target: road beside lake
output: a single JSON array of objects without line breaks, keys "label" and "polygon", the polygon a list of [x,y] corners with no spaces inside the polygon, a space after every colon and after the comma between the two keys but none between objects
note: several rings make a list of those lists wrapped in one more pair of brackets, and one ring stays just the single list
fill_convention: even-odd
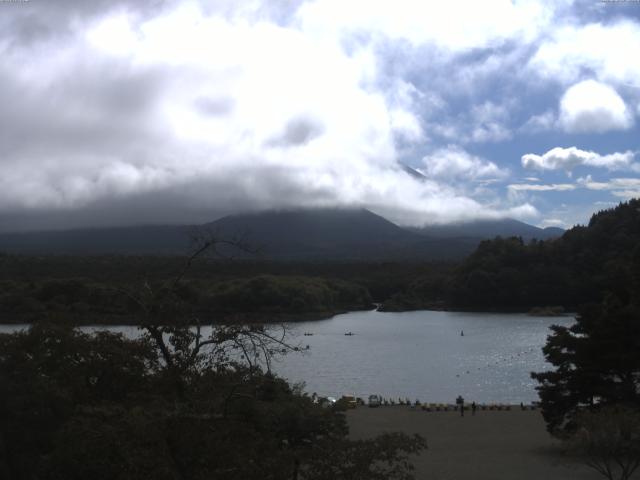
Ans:
[{"label": "road beside lake", "polygon": [[480,411],[473,417],[469,411],[461,418],[458,412],[427,412],[403,406],[373,408],[359,407],[346,413],[352,438],[357,439],[368,438],[384,432],[399,431],[409,434],[418,433],[427,439],[428,450],[414,460],[417,480],[596,480],[602,478],[599,474],[562,452],[557,442],[546,432],[544,422],[539,411],[522,411],[518,408],[510,411]]}]

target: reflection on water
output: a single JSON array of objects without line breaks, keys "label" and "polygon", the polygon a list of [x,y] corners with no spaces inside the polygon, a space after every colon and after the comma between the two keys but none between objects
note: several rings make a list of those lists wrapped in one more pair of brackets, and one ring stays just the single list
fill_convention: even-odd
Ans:
[{"label": "reflection on water", "polygon": [[[395,313],[369,311],[348,313],[327,320],[290,324],[296,342],[311,349],[302,353],[289,354],[274,364],[276,372],[294,382],[305,382],[307,391],[324,395],[339,396],[348,392],[363,397],[373,394],[432,402],[453,402],[458,394],[469,401],[515,403],[537,400],[534,383],[530,378],[530,372],[548,368],[541,351],[551,324],[570,325],[574,319],[569,317],[540,318],[517,314],[464,313],[424,311]],[[131,337],[141,334],[135,326],[107,327]],[[27,326],[0,325],[0,333]],[[106,327],[83,327],[87,331]]]}]

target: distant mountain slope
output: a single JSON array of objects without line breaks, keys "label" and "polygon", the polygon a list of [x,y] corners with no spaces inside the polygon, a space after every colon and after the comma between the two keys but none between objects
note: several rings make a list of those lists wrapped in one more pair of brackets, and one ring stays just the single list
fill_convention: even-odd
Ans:
[{"label": "distant mountain slope", "polygon": [[190,234],[203,228],[224,238],[241,236],[248,245],[259,250],[263,258],[285,260],[444,260],[460,259],[471,253],[482,239],[513,235],[543,237],[540,233],[546,231],[518,222],[508,224],[476,222],[459,226],[431,227],[419,230],[404,229],[365,209],[303,209],[283,211],[272,211],[228,216],[201,226],[147,226],[87,229],[65,231],[0,234],[0,252],[35,254],[183,254],[189,249]]},{"label": "distant mountain slope", "polygon": [[315,209],[314,210],[274,211],[229,216],[202,226],[149,226],[104,228],[4,234],[0,235],[0,251],[11,253],[98,254],[108,253],[131,254],[181,254],[188,250],[190,243],[190,233],[203,229],[225,238],[242,236],[245,242],[253,248],[257,248],[264,257],[287,259],[343,258],[350,259],[394,258],[407,252],[414,252],[413,246],[424,241],[421,236],[403,229],[383,218],[367,210]]},{"label": "distant mountain slope", "polygon": [[330,256],[328,257],[360,258],[380,255],[384,257],[395,256],[398,250],[418,244],[423,240],[419,235],[403,229],[383,218],[367,210],[316,209],[318,210],[307,210],[275,211],[228,216],[206,225],[213,231],[225,236],[241,234],[249,244],[258,247],[264,255],[271,257],[284,257],[293,258]]},{"label": "distant mountain slope", "polygon": [[235,215],[224,217],[207,225],[223,232],[236,232],[244,230],[265,242],[272,242],[285,240],[289,243],[303,243],[322,248],[326,246],[355,244],[378,244],[382,242],[396,242],[418,240],[418,236],[401,228],[380,216],[365,209],[316,209],[312,210],[287,210]]},{"label": "distant mountain slope", "polygon": [[481,220],[463,223],[459,223],[443,225],[434,225],[428,226],[418,229],[413,229],[414,232],[434,238],[445,238],[468,237],[482,239],[490,239],[497,236],[506,237],[521,237],[526,241],[530,240],[534,238],[541,240],[558,237],[564,233],[563,229],[555,227],[539,228],[514,219],[503,219],[499,220]]}]

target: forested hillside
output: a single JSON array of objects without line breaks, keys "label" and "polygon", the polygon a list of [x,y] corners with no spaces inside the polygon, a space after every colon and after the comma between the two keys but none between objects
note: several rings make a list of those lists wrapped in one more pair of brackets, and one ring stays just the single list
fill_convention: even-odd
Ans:
[{"label": "forested hillside", "polygon": [[419,229],[403,228],[365,209],[297,209],[293,210],[277,210],[231,215],[203,225],[173,225],[110,227],[86,229],[13,233],[0,233],[0,251],[8,254],[93,256],[97,255],[158,256],[182,255],[189,250],[194,240],[204,235],[213,235],[221,239],[241,239],[250,249],[249,253],[220,245],[220,250],[230,256],[284,262],[332,262],[425,261],[460,260],[475,250],[481,240],[501,235],[543,239],[562,234],[562,229],[543,229],[510,219],[443,225],[432,225]]},{"label": "forested hillside", "polygon": [[[175,291],[176,301],[187,302],[190,306],[193,317],[205,321],[221,321],[233,314],[240,314],[247,320],[275,321],[283,319],[282,314],[296,315],[292,320],[329,316],[342,311],[367,309],[373,307],[368,290],[362,286],[341,280],[310,277],[259,275],[259,276],[223,281],[199,279],[186,281]],[[95,282],[85,278],[61,278],[32,281],[0,281],[0,323],[30,322],[55,319],[64,319],[79,323],[138,323],[140,314],[139,309],[122,288],[124,284]],[[164,288],[165,282],[151,281],[147,284],[156,290]],[[144,289],[142,283],[133,282],[126,285],[128,289]]]},{"label": "forested hillside", "polygon": [[640,268],[640,200],[635,199],[620,204],[615,208],[598,212],[593,215],[588,225],[574,227],[558,239],[525,243],[519,238],[499,238],[482,242],[476,251],[464,261],[451,280],[449,302],[452,307],[473,308],[478,307],[487,309],[500,308],[524,309],[538,306],[561,305],[572,309],[583,303],[600,301],[607,291],[614,291],[623,298],[630,295],[633,269]]},{"label": "forested hillside", "polygon": [[[371,302],[381,303],[393,296],[406,291],[417,281],[442,289],[456,264],[449,263],[409,262],[276,262],[204,258],[192,265],[180,293],[185,299],[189,299],[202,319],[216,320],[230,313],[257,314],[267,320],[281,314],[292,314],[291,320],[324,317],[340,311],[372,308]],[[0,322],[6,323],[43,320],[47,316],[70,318],[78,323],[105,322],[130,322],[135,320],[136,308],[123,293],[123,288],[141,288],[146,280],[157,286],[168,281],[183,267],[186,258],[177,256],[29,256],[0,254]]]}]

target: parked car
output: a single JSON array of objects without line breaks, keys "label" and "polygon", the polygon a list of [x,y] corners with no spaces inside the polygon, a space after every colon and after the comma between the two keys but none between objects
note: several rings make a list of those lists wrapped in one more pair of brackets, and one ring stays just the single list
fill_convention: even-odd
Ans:
[{"label": "parked car", "polygon": [[381,406],[382,402],[381,396],[377,395],[370,395],[368,399],[368,403],[369,407],[374,408],[372,407],[377,407]]},{"label": "parked car", "polygon": [[339,402],[349,409],[353,409],[357,407],[357,403],[356,399],[354,395],[343,395],[340,400]]}]

